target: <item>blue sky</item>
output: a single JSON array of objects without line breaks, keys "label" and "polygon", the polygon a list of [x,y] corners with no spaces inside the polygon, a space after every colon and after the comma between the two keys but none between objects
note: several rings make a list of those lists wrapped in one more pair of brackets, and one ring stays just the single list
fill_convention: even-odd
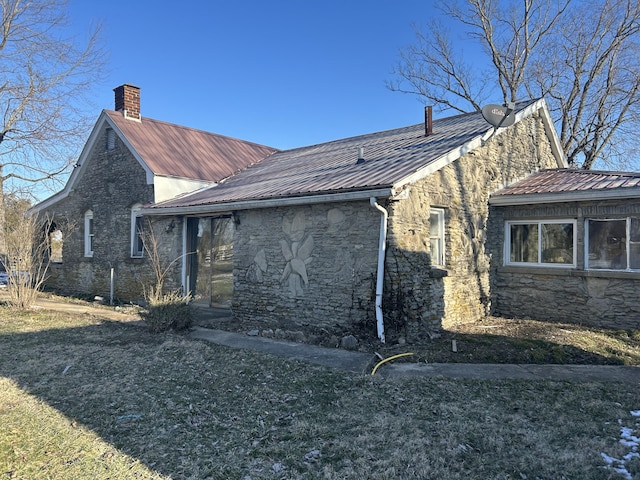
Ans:
[{"label": "blue sky", "polygon": [[413,23],[425,23],[434,12],[432,1],[406,0],[384,0],[264,1],[254,0],[214,1],[112,0],[105,2],[69,0],[69,11],[74,30],[86,33],[90,24],[102,22],[104,45],[109,54],[109,70],[105,82],[95,88],[96,119],[102,108],[113,109],[113,88],[126,82],[141,87],[141,115],[284,149],[419,123],[423,120],[423,104],[415,97],[388,90],[384,82],[392,78],[391,70],[399,58],[399,50],[414,42]]}]

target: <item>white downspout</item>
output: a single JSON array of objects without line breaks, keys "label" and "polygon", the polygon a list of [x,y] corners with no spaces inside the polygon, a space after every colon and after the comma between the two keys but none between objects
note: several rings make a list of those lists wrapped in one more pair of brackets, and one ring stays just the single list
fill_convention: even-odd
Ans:
[{"label": "white downspout", "polygon": [[382,213],[380,224],[379,244],[377,270],[375,307],[377,323],[377,331],[378,337],[383,344],[385,342],[384,324],[382,306],[382,300],[384,281],[384,268],[386,244],[388,212],[377,203],[377,199],[371,196],[370,201],[371,206]]}]

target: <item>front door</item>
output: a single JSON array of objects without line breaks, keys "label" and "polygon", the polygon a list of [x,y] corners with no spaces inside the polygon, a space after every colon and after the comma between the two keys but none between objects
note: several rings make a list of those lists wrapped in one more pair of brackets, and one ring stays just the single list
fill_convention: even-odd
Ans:
[{"label": "front door", "polygon": [[233,241],[234,225],[231,217],[208,217],[204,218],[187,218],[187,286],[194,302],[220,308],[230,308],[233,291]]}]

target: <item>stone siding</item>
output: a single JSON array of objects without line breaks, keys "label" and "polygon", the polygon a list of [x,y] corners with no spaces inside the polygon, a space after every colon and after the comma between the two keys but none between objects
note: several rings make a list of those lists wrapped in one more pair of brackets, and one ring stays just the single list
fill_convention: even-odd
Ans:
[{"label": "stone siding", "polygon": [[[640,272],[585,270],[585,235],[584,219],[589,218],[620,218],[640,215],[640,200],[627,200],[621,201],[609,201],[565,203],[531,206],[491,207],[490,241],[489,248],[496,261],[492,265],[492,305],[494,314],[510,317],[525,318],[547,321],[576,323],[594,326],[622,329],[640,329],[640,303],[637,298],[640,293]],[[525,219],[576,219],[576,237],[577,243],[576,268],[560,267],[504,266],[504,247],[505,221]]]},{"label": "stone siding", "polygon": [[[390,342],[398,340],[416,341],[439,330],[449,324],[475,321],[488,314],[490,307],[489,275],[491,256],[486,250],[489,195],[506,184],[541,168],[557,167],[541,117],[533,115],[437,172],[411,186],[395,200],[377,200],[389,213],[388,245],[385,262],[385,285],[383,305],[386,334]],[[376,338],[375,286],[380,219],[380,213],[366,201],[300,207],[263,209],[235,213],[237,224],[234,241],[234,312],[239,320],[263,320],[267,329],[289,324],[299,327],[320,328],[333,334],[354,333]],[[445,212],[446,264],[443,269],[431,265],[430,250],[429,213],[431,207],[443,208]]]},{"label": "stone siding", "polygon": [[[489,314],[491,297],[489,272],[492,256],[485,248],[489,215],[488,199],[491,193],[514,181],[542,168],[556,168],[557,164],[540,116],[534,115],[502,133],[489,139],[485,145],[469,153],[409,188],[407,198],[391,202],[387,258],[387,277],[385,297],[389,315],[397,329],[404,332],[409,342],[451,324],[476,321]],[[445,234],[446,264],[443,269],[432,265],[430,255],[429,211],[431,207],[443,208],[445,212]]]},{"label": "stone siding", "polygon": [[[52,265],[46,288],[67,294],[98,295],[109,298],[111,269],[114,269],[114,296],[124,300],[138,300],[142,298],[142,285],[151,283],[154,278],[146,258],[131,258],[131,207],[136,204],[144,204],[153,201],[153,186],[147,184],[145,171],[121,141],[117,139],[114,150],[106,150],[106,129],[103,129],[88,158],[82,174],[70,195],[55,204],[44,214],[52,215],[57,224],[70,226],[64,239],[61,263]],[[153,219],[163,258],[177,258],[181,252],[181,219]],[[94,252],[92,257],[84,257],[84,215],[87,210],[93,211],[94,233]],[[169,286],[179,287],[179,262],[169,279]],[[172,220],[175,227],[166,233],[165,228]]]},{"label": "stone siding", "polygon": [[270,327],[294,325],[335,333],[350,331],[359,324],[365,324],[375,335],[374,293],[380,213],[369,206],[369,202],[350,202],[286,208],[270,208],[236,212],[236,227],[234,237],[234,281],[233,310],[238,320],[263,321]]}]

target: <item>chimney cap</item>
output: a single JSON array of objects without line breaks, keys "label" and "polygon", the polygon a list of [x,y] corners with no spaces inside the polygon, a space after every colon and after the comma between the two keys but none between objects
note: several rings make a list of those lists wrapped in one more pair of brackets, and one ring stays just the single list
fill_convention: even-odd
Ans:
[{"label": "chimney cap", "polygon": [[121,85],[120,85],[113,89],[115,91],[119,89],[126,88],[126,87],[133,88],[139,90],[140,90],[140,87],[130,83],[125,83]]}]

